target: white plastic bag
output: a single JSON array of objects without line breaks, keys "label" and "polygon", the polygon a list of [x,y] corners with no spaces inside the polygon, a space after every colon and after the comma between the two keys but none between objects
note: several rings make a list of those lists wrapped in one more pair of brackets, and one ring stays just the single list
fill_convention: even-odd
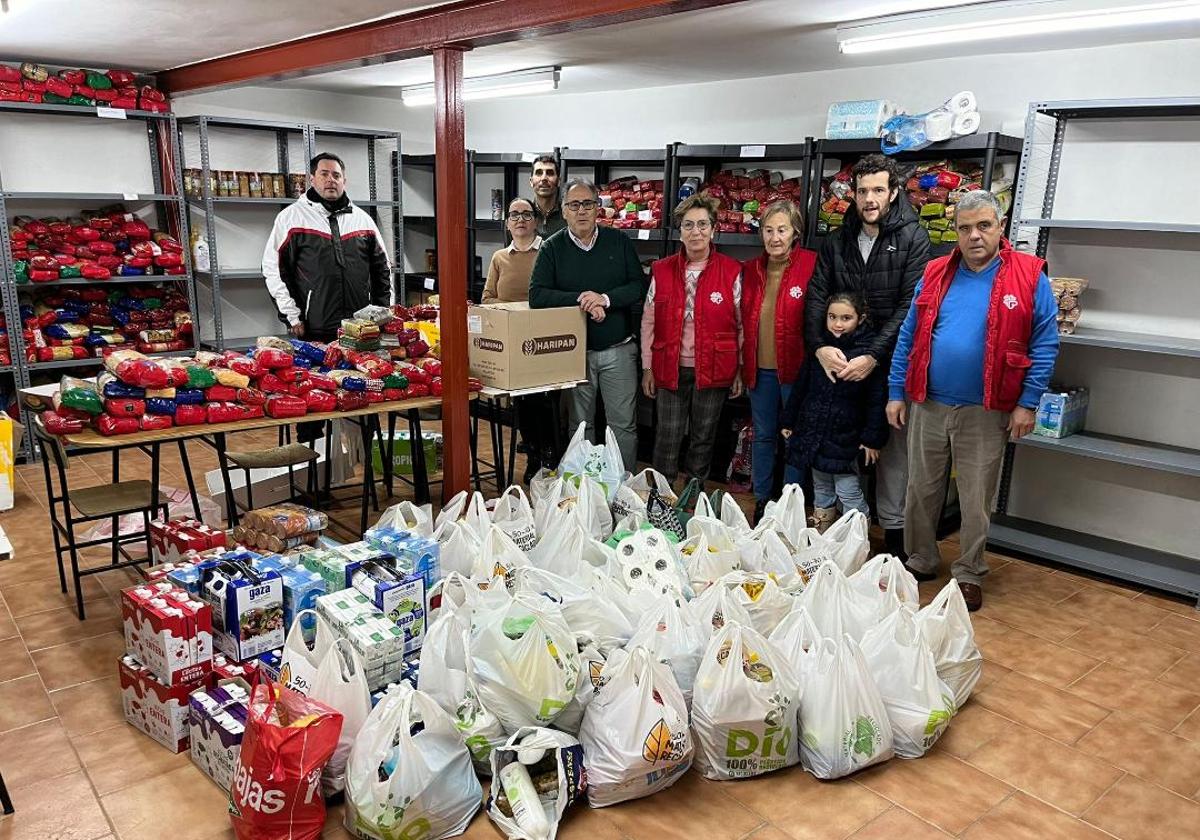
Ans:
[{"label": "white plastic bag", "polygon": [[609,564],[602,567],[593,568],[586,578],[586,584],[590,590],[598,594],[610,603],[629,621],[630,625],[636,628],[649,605],[649,600],[640,594],[636,595],[630,592],[618,578],[619,568],[614,555]]},{"label": "white plastic bag", "polygon": [[532,564],[572,580],[582,579],[590,567],[584,556],[590,542],[593,542],[576,517],[568,514],[552,518],[538,543],[528,555]]},{"label": "white plastic bag", "polygon": [[472,603],[477,594],[481,591],[476,583],[458,571],[451,571],[433,585],[428,594],[427,628],[431,628],[433,623],[446,611],[451,611],[467,603]]},{"label": "white plastic bag", "polygon": [[879,621],[900,605],[915,613],[919,606],[919,594],[918,583],[899,558],[893,555],[881,554],[869,560],[856,572],[847,578],[849,585],[864,598],[876,602],[876,617]]},{"label": "white plastic bag", "polygon": [[792,609],[779,622],[767,639],[785,654],[797,675],[803,678],[802,655],[812,651],[822,642],[823,637],[812,621],[806,609],[797,602],[793,602]]},{"label": "white plastic bag", "polygon": [[[739,552],[731,544],[724,546],[711,542],[706,532],[699,529],[695,536],[690,536],[676,546],[680,559],[687,570],[690,585],[694,591],[700,592],[727,574],[740,568]],[[693,518],[688,524],[689,532],[697,519]]]},{"label": "white plastic bag", "polygon": [[735,571],[722,578],[717,584],[726,587],[749,617],[751,627],[765,637],[771,633],[779,622],[792,608],[794,601],[793,597],[783,591],[772,577],[766,574],[743,571]]},{"label": "white plastic bag", "polygon": [[496,501],[491,513],[491,522],[502,529],[523,552],[530,552],[537,543],[538,538],[532,506],[522,487],[514,485],[507,488]]},{"label": "white plastic bag", "polygon": [[467,691],[468,671],[466,648],[466,636],[470,633],[472,611],[470,607],[444,603],[436,618],[429,624],[420,654],[418,676],[418,688],[434,700],[449,714],[456,715],[458,706]]},{"label": "white plastic bag", "polygon": [[480,539],[473,529],[461,522],[453,519],[442,521],[435,529],[431,537],[439,544],[439,559],[441,571],[445,574],[457,572],[465,576],[471,576],[480,547]]},{"label": "white plastic bag", "polygon": [[927,606],[919,611],[917,617],[918,626],[935,659],[938,675],[953,692],[955,707],[961,709],[969,697],[982,672],[982,656],[976,644],[968,609],[956,580],[952,578]]},{"label": "white plastic bag", "polygon": [[613,497],[611,504],[612,518],[616,520],[632,515],[640,515],[644,517],[646,513],[646,503],[651,490],[656,490],[668,505],[674,506],[678,499],[669,482],[662,474],[651,468],[647,468],[623,481]]},{"label": "white plastic bag", "polygon": [[493,751],[507,739],[508,735],[496,717],[486,710],[469,684],[465,693],[455,709],[454,716],[454,725],[459,731],[465,745],[470,753],[474,767],[479,774],[487,775],[490,771],[490,761]]},{"label": "white plastic bag", "polygon": [[796,538],[792,551],[793,562],[803,584],[807,585],[824,562],[836,562],[836,546],[822,534],[813,528],[805,528]]},{"label": "white plastic bag", "polygon": [[643,615],[626,648],[642,647],[653,652],[659,658],[670,666],[686,704],[690,710],[696,673],[711,634],[698,626],[672,596],[661,595],[656,597]]},{"label": "white plastic bag", "polygon": [[[529,759],[541,751],[541,758],[528,766],[533,783],[546,789],[537,796],[549,828],[544,840],[554,840],[558,827],[566,808],[585,797],[587,781],[585,777],[583,749],[576,738],[567,733],[546,728],[526,727],[518,730],[493,752],[491,763],[491,775],[497,779],[502,769],[523,754]],[[505,835],[513,840],[529,840],[530,834],[521,829],[514,818],[501,810],[497,784],[493,784],[487,803],[487,815]],[[544,773],[547,783],[552,772],[554,776],[554,784],[538,785]]]},{"label": "white plastic bag", "polygon": [[542,467],[529,482],[529,499],[535,510],[543,499],[550,493],[556,482],[560,480],[560,476],[552,470]]},{"label": "white plastic bag", "polygon": [[788,540],[794,545],[798,536],[807,526],[807,514],[805,508],[805,499],[802,488],[796,484],[789,484],[784,486],[779,499],[767,503],[764,510],[764,516],[773,518],[778,522]]},{"label": "white plastic bag", "polygon": [[405,500],[389,507],[384,512],[374,527],[408,531],[422,537],[428,538],[432,536],[434,528],[433,523],[432,506],[428,504],[418,505],[411,501]]},{"label": "white plastic bag", "polygon": [[[600,685],[601,673],[609,654],[591,643],[581,645],[579,652],[581,675],[577,685],[575,695],[554,721],[554,728],[577,736],[586,710]],[[612,648],[613,653],[623,656],[623,650],[619,648]]]},{"label": "white plastic bag", "polygon": [[578,484],[578,493],[573,513],[580,522],[584,530],[594,539],[602,541],[610,537],[613,530],[613,519],[603,487],[596,481],[587,476],[580,476]]},{"label": "white plastic bag", "polygon": [[490,524],[490,516],[487,510],[485,501],[481,493],[475,492],[460,491],[446,503],[434,522],[435,530],[447,521],[462,521],[475,532],[477,537],[482,538]]},{"label": "white plastic bag", "polygon": [[694,748],[688,724],[688,710],[671,669],[642,647],[632,647],[628,653],[614,654],[602,670],[601,687],[585,711],[580,736],[587,763],[589,804],[593,807],[602,807],[654,794],[674,784],[691,765]]},{"label": "white plastic bag", "polygon": [[903,758],[920,758],[934,744],[944,731],[956,710],[952,690],[938,677],[933,655],[918,630],[914,614],[906,609],[895,609],[875,627],[867,631],[861,645],[862,653],[883,700],[893,732],[895,754]]},{"label": "white plastic bag", "polygon": [[710,638],[733,621],[749,628],[752,624],[750,616],[738,598],[725,585],[712,585],[684,606],[689,618],[705,636]]},{"label": "white plastic bag", "polygon": [[560,517],[565,517],[574,509],[578,493],[578,485],[569,483],[561,477],[556,477],[547,480],[545,487],[541,488],[533,504],[535,529],[542,539],[553,527]]},{"label": "white plastic bag", "polygon": [[876,623],[875,603],[862,597],[850,587],[839,566],[833,561],[825,561],[797,599],[807,611],[813,622],[824,638],[839,639],[845,634],[849,634],[856,642],[861,639],[867,629]]},{"label": "white plastic bag", "polygon": [[580,674],[580,665],[575,638],[558,608],[541,599],[522,594],[494,603],[489,591],[489,605],[476,611],[469,637],[467,654],[470,667],[470,684],[483,707],[490,711],[510,734],[523,726],[545,726],[551,724],[574,696]]},{"label": "white plastic bag", "polygon": [[331,646],[318,668],[315,679],[308,696],[329,706],[342,714],[343,722],[337,747],[322,771],[321,782],[323,795],[329,797],[341,792],[345,786],[346,767],[352,747],[371,710],[370,693],[362,660],[346,638],[339,638]]},{"label": "white plastic bag", "polygon": [[801,759],[804,769],[821,779],[836,779],[890,758],[893,753],[893,735],[887,711],[858,645],[846,635],[836,640],[827,638],[806,653],[800,653],[801,669],[800,678],[805,689],[799,708]]},{"label": "white plastic bag", "polygon": [[734,497],[726,492],[720,493],[719,501],[715,501],[717,492],[711,497],[702,492],[698,498],[693,517],[702,517],[716,519],[726,526],[735,535],[748,534],[752,529],[744,513]]},{"label": "white plastic bag", "polygon": [[[308,696],[321,664],[326,659],[336,637],[332,628],[314,609],[300,610],[294,617],[292,625],[286,636],[281,661],[279,683]],[[308,644],[302,626],[302,618],[308,616],[316,623],[312,633],[312,648]]]},{"label": "white plastic bag", "polygon": [[[424,840],[437,840],[462,833],[482,803],[482,789],[472,769],[470,756],[449,716],[432,699],[402,683],[389,690],[368,717],[352,749],[347,770],[345,827],[356,837],[383,840],[420,837]],[[420,722],[423,727],[413,735],[414,724]]]},{"label": "white plastic bag", "polygon": [[823,536],[834,546],[834,558],[845,575],[849,576],[858,570],[867,559],[870,549],[868,532],[869,524],[867,517],[860,511],[850,508],[837,521],[826,530]]},{"label": "white plastic bag", "polygon": [[802,589],[804,582],[799,573],[788,548],[776,531],[767,530],[742,541],[739,546],[739,556],[741,568],[745,571],[769,575],[785,590],[790,592]]},{"label": "white plastic bag", "polygon": [[513,568],[531,565],[528,558],[502,528],[497,525],[491,525],[481,541],[480,549],[472,568],[470,577],[475,580],[486,580],[503,575]]},{"label": "white plastic bag", "polygon": [[615,435],[609,427],[605,431],[605,445],[594,445],[585,439],[585,425],[582,421],[568,444],[557,473],[569,481],[576,482],[579,476],[586,476],[599,483],[607,501],[612,499],[625,476],[625,467]]},{"label": "white plastic bag", "polygon": [[801,694],[799,681],[785,655],[753,629],[730,621],[709,643],[697,675],[692,704],[693,725],[696,736],[696,766],[706,778],[720,780],[747,778],[796,764],[799,760],[796,733],[796,710]]},{"label": "white plastic bag", "polygon": [[633,633],[633,626],[622,613],[602,596],[581,583],[533,566],[512,569],[505,577],[505,584],[512,594],[524,593],[533,598],[545,599],[550,608],[557,608],[580,644],[594,644],[602,650],[607,651],[624,646]]}]

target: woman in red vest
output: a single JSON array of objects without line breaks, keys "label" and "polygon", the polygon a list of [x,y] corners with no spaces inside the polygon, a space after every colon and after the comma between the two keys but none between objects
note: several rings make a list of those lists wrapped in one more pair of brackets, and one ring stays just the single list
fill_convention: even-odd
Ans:
[{"label": "woman in red vest", "polygon": [[685,432],[689,432],[689,447],[683,465],[688,478],[707,479],[720,414],[727,395],[738,396],[743,392],[738,362],[742,333],[740,308],[741,290],[741,266],[737,261],[714,250],[712,244],[719,204],[714,198],[697,195],[685,199],[675,208],[674,219],[681,232],[683,248],[674,255],[655,261],[641,325],[643,392],[657,402],[657,424],[653,466],[671,482],[677,477],[680,449]]},{"label": "woman in red vest", "polygon": [[[804,226],[800,210],[789,199],[772,202],[764,209],[760,227],[765,254],[743,264],[744,286],[741,305],[745,337],[742,356],[742,379],[749,393],[753,425],[752,480],[756,503],[754,522],[758,521],[772,493],[781,415],[806,354],[804,343],[804,319],[807,287],[816,263],[817,254],[799,246]],[[800,483],[801,471],[790,464],[785,467],[784,483]]]}]

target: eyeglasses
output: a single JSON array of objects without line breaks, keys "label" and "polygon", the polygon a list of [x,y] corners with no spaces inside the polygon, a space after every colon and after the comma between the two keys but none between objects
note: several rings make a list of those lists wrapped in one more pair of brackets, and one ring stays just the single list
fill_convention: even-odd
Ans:
[{"label": "eyeglasses", "polygon": [[599,202],[592,200],[585,200],[581,201],[572,201],[564,203],[564,207],[574,213],[583,212],[591,212],[599,207]]},{"label": "eyeglasses", "polygon": [[703,232],[711,229],[712,225],[710,221],[706,220],[693,221],[689,220],[681,223],[680,227],[682,231],[689,232],[695,230]]},{"label": "eyeglasses", "polygon": [[530,221],[534,219],[534,213],[531,211],[513,211],[508,213],[507,217],[509,221]]}]

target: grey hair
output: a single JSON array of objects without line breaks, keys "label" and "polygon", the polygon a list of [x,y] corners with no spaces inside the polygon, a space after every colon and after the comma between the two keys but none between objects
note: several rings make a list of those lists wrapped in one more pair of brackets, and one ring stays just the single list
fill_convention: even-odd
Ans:
[{"label": "grey hair", "polygon": [[574,187],[582,187],[587,189],[596,201],[600,198],[597,186],[593,181],[580,177],[573,177],[567,181],[563,193],[564,198]]},{"label": "grey hair", "polygon": [[990,191],[979,189],[970,191],[960,198],[956,204],[955,213],[986,208],[992,209],[998,222],[1004,218],[1004,210],[999,200]]}]

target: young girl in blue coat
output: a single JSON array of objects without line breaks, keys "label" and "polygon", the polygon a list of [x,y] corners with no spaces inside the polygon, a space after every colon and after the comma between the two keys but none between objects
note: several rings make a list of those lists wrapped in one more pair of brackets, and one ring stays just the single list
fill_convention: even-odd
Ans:
[{"label": "young girl in blue coat", "polygon": [[[845,381],[826,374],[821,365],[810,356],[803,365],[781,419],[782,433],[788,442],[787,457],[790,464],[802,469],[811,469],[814,489],[814,526],[823,531],[838,518],[838,503],[843,510],[856,509],[870,516],[859,477],[859,451],[863,452],[866,465],[876,462],[889,434],[884,410],[887,399],[887,371],[879,366],[863,381]],[[829,343],[842,350],[847,360],[869,353],[874,334],[867,324],[866,305],[858,293],[841,292],[830,297],[826,314],[826,330]]]}]

